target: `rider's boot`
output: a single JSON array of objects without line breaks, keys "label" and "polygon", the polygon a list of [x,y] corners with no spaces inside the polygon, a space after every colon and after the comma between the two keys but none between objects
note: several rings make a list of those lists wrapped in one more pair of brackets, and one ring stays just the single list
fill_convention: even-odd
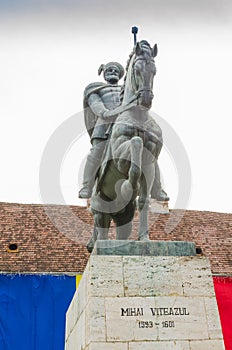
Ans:
[{"label": "rider's boot", "polygon": [[155,177],[151,191],[151,198],[155,199],[158,201],[169,201],[169,198],[167,194],[162,188],[160,178],[160,173],[158,165],[158,164],[156,161],[155,168]]},{"label": "rider's boot", "polygon": [[87,159],[84,171],[83,180],[83,186],[79,192],[79,198],[83,198],[88,199],[90,198],[92,194],[92,190],[94,185],[97,172],[99,167],[99,165],[100,159],[93,157],[90,153],[87,158]]},{"label": "rider's boot", "polygon": [[[158,201],[169,201],[169,198],[166,192],[160,187],[161,188],[156,188],[153,190],[152,188],[151,194],[151,198],[156,199]],[[155,187],[154,184],[153,186]]]}]

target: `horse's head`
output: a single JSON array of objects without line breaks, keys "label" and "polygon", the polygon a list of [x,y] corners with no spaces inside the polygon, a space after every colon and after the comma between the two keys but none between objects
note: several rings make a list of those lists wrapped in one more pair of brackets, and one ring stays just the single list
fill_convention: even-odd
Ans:
[{"label": "horse's head", "polygon": [[148,42],[143,40],[143,41],[137,43],[135,50],[135,56],[133,66],[133,75],[135,87],[134,86],[135,91],[138,96],[138,105],[142,108],[147,109],[151,109],[152,100],[154,96],[153,93],[153,79],[156,73],[156,68],[154,58],[157,54],[157,47],[156,43],[152,49]]}]

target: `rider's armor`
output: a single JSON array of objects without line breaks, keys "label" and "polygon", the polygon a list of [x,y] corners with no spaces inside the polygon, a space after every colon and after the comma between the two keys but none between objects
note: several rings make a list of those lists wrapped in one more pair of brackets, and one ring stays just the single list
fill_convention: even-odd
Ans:
[{"label": "rider's armor", "polygon": [[103,139],[107,139],[106,132],[110,123],[114,122],[115,117],[104,117],[104,113],[110,110],[114,109],[120,105],[120,92],[121,86],[112,86],[114,85],[108,86],[106,86],[98,91],[98,93],[94,93],[89,96],[88,101],[89,106],[97,118],[95,126],[92,134],[91,139],[92,140],[96,138]]}]

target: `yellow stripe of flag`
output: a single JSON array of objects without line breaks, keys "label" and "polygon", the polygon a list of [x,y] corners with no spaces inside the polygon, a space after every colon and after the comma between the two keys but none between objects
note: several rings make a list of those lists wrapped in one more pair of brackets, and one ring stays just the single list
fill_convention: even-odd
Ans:
[{"label": "yellow stripe of flag", "polygon": [[78,274],[77,276],[76,274],[76,290],[78,288],[80,281],[82,277],[82,274]]}]

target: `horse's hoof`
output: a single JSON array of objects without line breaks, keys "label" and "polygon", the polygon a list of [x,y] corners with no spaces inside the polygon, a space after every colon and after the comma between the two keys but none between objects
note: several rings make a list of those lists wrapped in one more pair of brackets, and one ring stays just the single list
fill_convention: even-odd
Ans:
[{"label": "horse's hoof", "polygon": [[139,183],[136,188],[137,189],[133,189],[133,188],[129,180],[125,180],[121,186],[121,191],[120,196],[124,201],[128,202],[132,200],[135,200],[138,195],[139,189],[140,188]]},{"label": "horse's hoof", "polygon": [[86,247],[89,253],[92,253],[94,247],[87,244]]},{"label": "horse's hoof", "polygon": [[125,180],[122,185],[121,188],[121,197],[124,199],[122,200],[126,200],[130,201],[132,197],[133,193],[133,189],[131,184],[129,180]]},{"label": "horse's hoof", "polygon": [[141,235],[140,235],[138,239],[140,241],[144,241],[142,242],[149,241],[150,241],[148,233],[146,233]]},{"label": "horse's hoof", "polygon": [[94,243],[92,237],[87,244],[86,247],[89,253],[93,253],[92,252],[94,248]]},{"label": "horse's hoof", "polygon": [[144,242],[149,242],[151,240],[147,237],[145,237],[141,239],[138,240]]}]

